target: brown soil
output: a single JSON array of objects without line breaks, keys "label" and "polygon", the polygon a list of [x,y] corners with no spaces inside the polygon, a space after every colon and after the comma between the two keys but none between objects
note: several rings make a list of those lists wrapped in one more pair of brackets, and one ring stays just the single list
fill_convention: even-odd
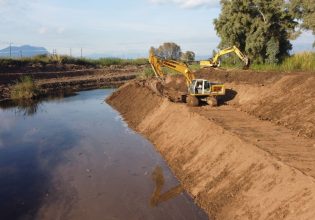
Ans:
[{"label": "brown soil", "polygon": [[284,74],[264,76],[259,73],[253,73],[253,80],[249,76],[249,72],[245,72],[247,77],[241,76],[242,72],[229,73],[225,76],[213,71],[206,77],[207,72],[202,71],[203,76],[210,79],[224,82],[223,77],[227,79],[228,96],[224,98],[224,104],[217,108],[211,108],[207,106],[194,108],[181,104],[170,102],[169,91],[179,91],[183,89],[181,77],[166,80],[166,87],[162,86],[153,80],[148,82],[133,82],[122,87],[108,99],[109,103],[122,113],[129,125],[149,138],[165,158],[184,187],[195,199],[198,204],[207,211],[210,218],[215,219],[313,219],[315,215],[315,143],[314,134],[315,128],[314,75],[308,74]]},{"label": "brown soil", "polygon": [[[255,116],[263,120],[271,121],[275,124],[284,126],[294,131],[300,136],[311,137],[315,136],[315,73],[278,73],[243,71],[238,70],[234,71],[205,69],[195,74],[199,78],[204,78],[216,82],[222,82],[226,85],[227,95],[221,99],[221,104],[225,104],[232,105],[236,108]],[[179,101],[181,96],[187,89],[183,76],[168,76],[165,81],[165,86],[160,90],[164,96],[168,97],[172,101]]]},{"label": "brown soil", "polygon": [[43,94],[49,93],[53,91],[60,90],[69,90],[76,91],[84,89],[92,89],[99,88],[103,86],[114,87],[120,86],[126,82],[135,78],[139,72],[141,72],[143,67],[131,66],[126,66],[124,67],[118,67],[120,68],[112,67],[97,69],[69,70],[53,72],[49,71],[41,72],[31,71],[19,73],[14,72],[4,73],[0,73],[0,100],[10,98],[10,87],[16,83],[23,76],[30,76],[34,79],[36,83],[40,88]]}]

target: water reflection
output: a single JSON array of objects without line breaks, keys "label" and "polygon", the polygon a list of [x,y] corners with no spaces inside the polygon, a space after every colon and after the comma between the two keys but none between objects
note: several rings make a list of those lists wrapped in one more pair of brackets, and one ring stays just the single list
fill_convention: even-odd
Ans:
[{"label": "water reflection", "polygon": [[75,96],[77,94],[73,92],[62,91],[60,92],[52,93],[48,96],[44,98],[39,99],[35,99],[15,100],[7,100],[0,102],[0,109],[7,110],[14,109],[17,114],[27,116],[31,116],[37,113],[38,110],[40,110],[40,107],[43,102],[50,101],[56,101],[61,100],[67,97]]},{"label": "water reflection", "polygon": [[[163,187],[166,188],[170,185],[177,185],[178,182],[168,169],[166,164],[151,144],[141,136],[132,132],[123,121],[118,118],[119,114],[108,105],[103,103],[105,97],[111,94],[113,90],[93,90],[79,93],[75,96],[64,98],[64,95],[26,103],[19,103],[5,102],[0,107],[0,220],[29,220],[64,219],[71,220],[106,219],[207,219],[206,215],[198,209],[190,198],[183,191],[181,186],[174,187],[166,192],[162,192]],[[158,164],[151,179],[148,174]],[[155,189],[149,205],[148,202],[154,186]],[[153,177],[155,186],[151,182]]]},{"label": "water reflection", "polygon": [[150,203],[151,207],[155,207],[159,205],[161,203],[169,200],[174,198],[184,191],[183,187],[180,185],[174,187],[167,191],[163,193],[162,192],[163,187],[165,183],[163,172],[162,168],[159,166],[157,166],[153,172],[152,174],[152,178],[155,184],[155,188],[153,193],[151,197]]},{"label": "water reflection", "polygon": [[0,150],[0,219],[8,220],[21,219],[33,219],[43,199],[49,191],[53,191],[51,183],[51,172],[56,166],[61,164],[64,160],[63,152],[77,145],[77,134],[71,129],[66,126],[50,124],[51,128],[49,134],[47,130],[38,128],[38,122],[28,127],[16,129],[15,125],[11,131],[0,131],[0,139],[2,143]]}]

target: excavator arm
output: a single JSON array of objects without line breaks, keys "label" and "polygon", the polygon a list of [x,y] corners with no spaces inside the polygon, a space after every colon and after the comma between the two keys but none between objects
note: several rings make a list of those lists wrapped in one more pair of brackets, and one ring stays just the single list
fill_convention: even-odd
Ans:
[{"label": "excavator arm", "polygon": [[243,54],[236,46],[234,46],[232,47],[226,48],[222,50],[221,50],[216,54],[212,60],[208,61],[201,61],[200,63],[201,67],[208,67],[208,66],[212,67],[216,67],[220,65],[219,60],[220,57],[227,54],[231,53],[235,53],[244,63],[245,64],[244,67],[247,68],[248,68],[250,63],[248,57]]},{"label": "excavator arm", "polygon": [[150,53],[149,60],[149,61],[154,71],[156,76],[160,78],[163,78],[165,75],[162,68],[165,67],[166,67],[184,75],[186,80],[187,85],[190,85],[195,78],[195,76],[193,73],[185,63],[180,62],[172,60],[166,60],[162,58],[160,58],[156,56],[152,53]]},{"label": "excavator arm", "polygon": [[163,67],[166,67],[179,73],[183,74],[186,80],[187,88],[188,92],[184,96],[188,105],[193,106],[198,106],[201,101],[206,101],[209,105],[213,106],[217,106],[217,97],[220,96],[225,95],[225,88],[223,84],[219,83],[214,83],[209,81],[205,79],[196,79],[194,74],[185,63],[180,62],[172,60],[168,60],[158,57],[151,52],[149,56],[149,61],[155,74],[158,78],[162,78],[166,75],[163,71]]}]

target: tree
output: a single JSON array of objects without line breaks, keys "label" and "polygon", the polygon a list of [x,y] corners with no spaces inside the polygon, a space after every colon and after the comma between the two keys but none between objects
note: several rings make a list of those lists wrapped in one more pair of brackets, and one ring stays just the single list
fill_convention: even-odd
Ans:
[{"label": "tree", "polygon": [[[180,59],[181,53],[182,53],[181,50],[180,46],[175,43],[169,42],[165,43],[164,43],[156,49],[153,48],[155,52],[156,55],[164,58],[165,59],[171,59],[176,60]],[[151,48],[150,50],[152,50]]]},{"label": "tree", "polygon": [[284,57],[288,56],[292,46],[289,40],[291,35],[295,32],[295,28],[297,23],[291,13],[289,13],[285,0],[221,0],[222,10],[218,19],[215,19],[214,23],[217,34],[222,38],[218,48],[223,48],[235,45],[243,51],[254,61],[258,63],[271,62],[276,62],[281,61]]},{"label": "tree", "polygon": [[[302,29],[307,30],[311,30],[315,36],[315,4],[314,0],[290,0],[289,5],[290,10],[293,16],[295,16],[295,18],[301,21],[300,25],[298,26]],[[313,44],[313,47],[315,47],[315,41]]]},{"label": "tree", "polygon": [[152,45],[149,50],[149,54],[150,54],[153,53],[151,54],[156,54],[156,50]]},{"label": "tree", "polygon": [[195,60],[195,53],[191,51],[187,51],[184,53],[182,53],[180,59],[185,62],[191,62]]},{"label": "tree", "polygon": [[157,49],[153,47],[150,47],[149,52],[154,54],[165,59],[177,60],[181,60],[185,62],[195,61],[195,53],[191,51],[182,52],[181,49],[181,47],[175,43],[170,42],[166,42],[159,46]]}]

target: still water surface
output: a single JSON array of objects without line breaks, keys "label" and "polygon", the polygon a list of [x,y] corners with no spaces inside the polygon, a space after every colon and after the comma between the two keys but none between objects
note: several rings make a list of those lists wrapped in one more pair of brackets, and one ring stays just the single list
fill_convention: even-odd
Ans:
[{"label": "still water surface", "polygon": [[0,219],[7,220],[21,219],[25,220],[32,219],[44,220],[48,219],[83,220],[91,219],[95,220],[128,219],[207,219],[205,213],[197,207],[186,193],[182,192],[181,187],[151,143],[138,134],[132,131],[122,119],[119,114],[103,101],[114,90],[95,90],[81,92],[74,96],[51,99],[28,105],[15,106],[11,102],[0,105]]}]

